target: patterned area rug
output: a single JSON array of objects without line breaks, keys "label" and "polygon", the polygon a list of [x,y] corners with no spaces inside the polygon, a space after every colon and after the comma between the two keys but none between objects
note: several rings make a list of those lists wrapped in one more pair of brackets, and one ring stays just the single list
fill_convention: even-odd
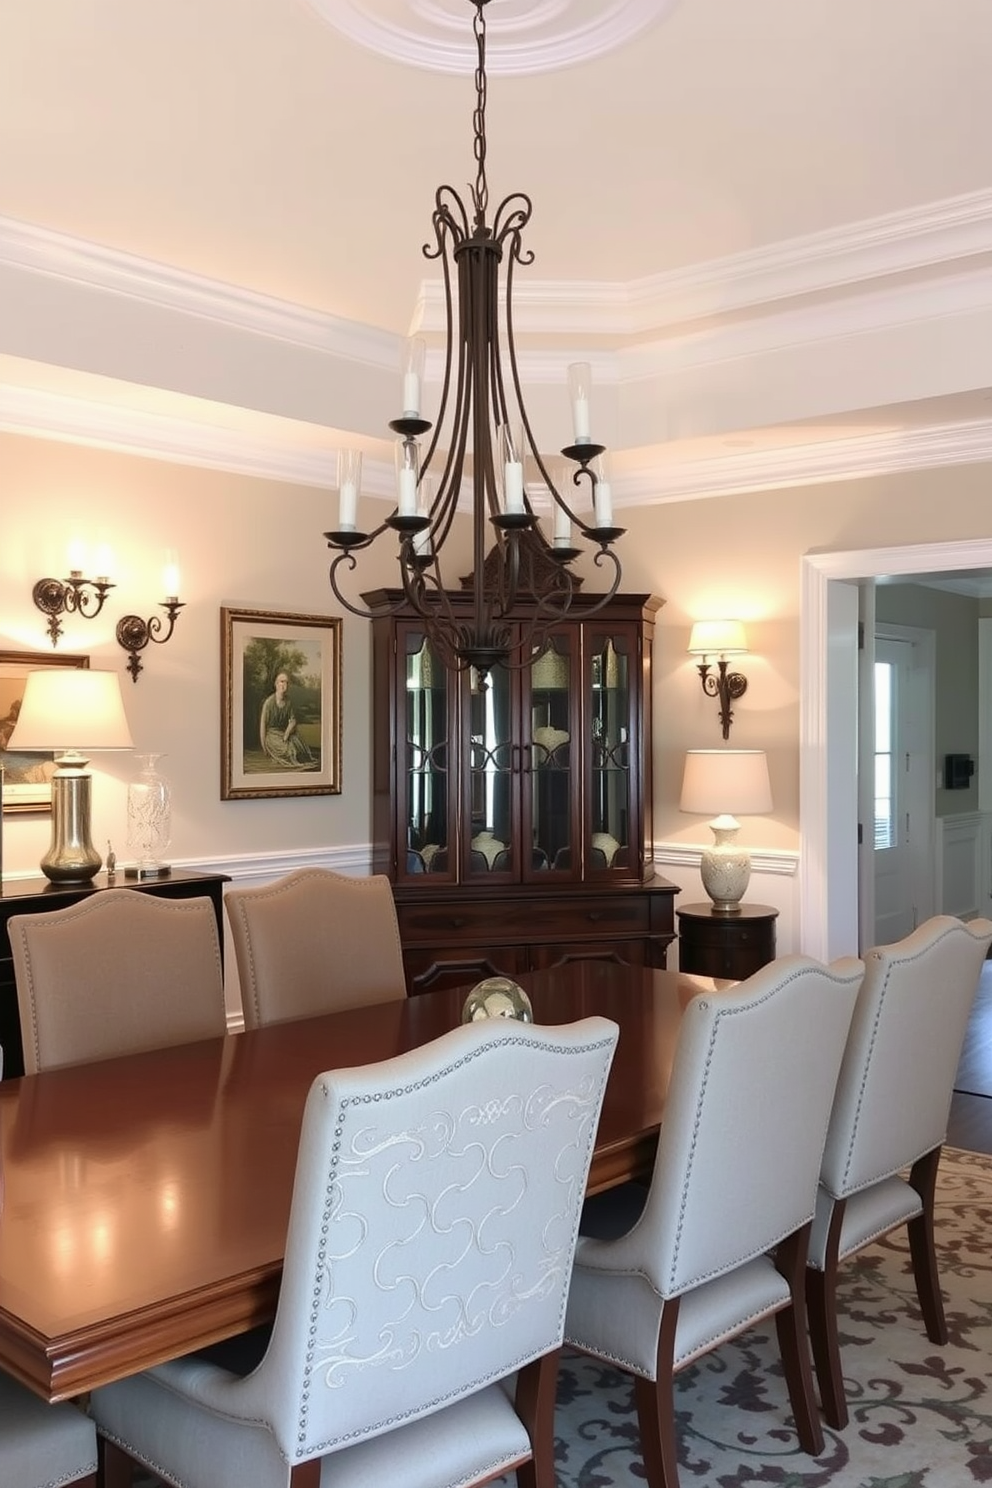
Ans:
[{"label": "patterned area rug", "polygon": [[[946,1349],[931,1345],[922,1327],[903,1232],[870,1247],[844,1266],[841,1287],[842,1355],[851,1419],[842,1434],[826,1430],[825,1451],[815,1460],[799,1451],[777,1355],[773,1322],[742,1335],[676,1377],[681,1487],[738,1488],[763,1483],[785,1488],[955,1488],[992,1482],[992,1159],[946,1147],[941,1163],[937,1199],[937,1245],[950,1339]],[[629,1377],[579,1355],[567,1354],[559,1381],[556,1456],[559,1488],[643,1488],[645,1479]]]}]

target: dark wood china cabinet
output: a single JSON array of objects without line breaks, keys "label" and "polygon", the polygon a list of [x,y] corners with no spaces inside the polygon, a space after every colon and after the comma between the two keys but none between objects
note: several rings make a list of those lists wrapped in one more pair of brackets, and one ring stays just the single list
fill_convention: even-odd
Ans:
[{"label": "dark wood china cabinet", "polygon": [[568,618],[522,668],[494,667],[484,686],[473,671],[449,672],[442,666],[413,610],[403,606],[399,590],[380,590],[362,596],[377,616],[373,620],[373,868],[393,881],[409,992],[557,965],[572,959],[600,958],[663,968],[673,931],[674,885],[652,873],[651,663],[654,616],[662,601],[647,595],[618,595],[593,615],[596,596],[575,595]]}]

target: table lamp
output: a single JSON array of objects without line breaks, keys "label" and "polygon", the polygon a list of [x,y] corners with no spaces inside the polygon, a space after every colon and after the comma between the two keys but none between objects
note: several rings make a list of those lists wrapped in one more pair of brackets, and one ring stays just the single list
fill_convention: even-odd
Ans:
[{"label": "table lamp", "polygon": [[751,866],[749,851],[736,842],[739,825],[735,815],[765,814],[773,808],[765,751],[756,750],[715,750],[689,750],[686,754],[680,806],[681,811],[714,816],[709,825],[714,834],[714,844],[702,852],[701,873],[703,885],[717,912],[731,914],[740,912],[740,903],[750,878]]},{"label": "table lamp", "polygon": [[29,672],[27,676],[20,712],[7,746],[9,750],[52,752],[58,756],[52,782],[52,831],[50,847],[39,864],[43,873],[54,882],[84,882],[93,878],[103,862],[91,839],[91,776],[86,769],[89,751],[131,749],[133,745],[116,672],[69,667],[58,667]]}]

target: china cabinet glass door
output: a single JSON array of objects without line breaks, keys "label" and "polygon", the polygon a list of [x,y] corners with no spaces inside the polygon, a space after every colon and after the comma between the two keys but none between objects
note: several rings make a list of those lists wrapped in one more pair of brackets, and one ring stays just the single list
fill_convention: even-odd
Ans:
[{"label": "china cabinet glass door", "polygon": [[405,659],[399,708],[403,737],[404,762],[400,803],[405,829],[406,861],[398,864],[400,877],[425,873],[453,874],[454,866],[449,860],[450,841],[449,800],[449,698],[447,673],[421,630],[403,627],[400,634]]},{"label": "china cabinet glass door", "polygon": [[530,848],[530,859],[522,864],[524,877],[547,872],[557,876],[571,875],[578,869],[576,841],[578,799],[575,784],[579,753],[574,735],[577,673],[573,649],[575,632],[555,632],[541,651],[535,653],[533,664],[521,679],[529,692],[529,741],[523,745],[523,794],[525,838]]},{"label": "china cabinet glass door", "polygon": [[520,817],[515,801],[518,752],[515,739],[513,690],[517,674],[496,665],[483,683],[473,668],[467,673],[467,705],[469,734],[466,808],[463,848],[463,880],[473,883],[494,875],[518,877],[514,823]]},{"label": "china cabinet glass door", "polygon": [[628,870],[631,866],[631,831],[637,829],[632,816],[631,742],[631,637],[623,632],[593,635],[589,660],[590,706],[591,792],[589,818],[588,866],[591,871]]}]

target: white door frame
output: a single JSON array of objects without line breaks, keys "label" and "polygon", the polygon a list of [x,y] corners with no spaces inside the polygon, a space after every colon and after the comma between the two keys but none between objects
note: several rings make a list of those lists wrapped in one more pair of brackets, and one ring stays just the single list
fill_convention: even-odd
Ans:
[{"label": "white door frame", "polygon": [[992,568],[992,538],[965,541],[803,555],[801,566],[800,667],[800,848],[799,905],[800,949],[825,961],[858,951],[857,755],[857,583],[859,579]]}]

